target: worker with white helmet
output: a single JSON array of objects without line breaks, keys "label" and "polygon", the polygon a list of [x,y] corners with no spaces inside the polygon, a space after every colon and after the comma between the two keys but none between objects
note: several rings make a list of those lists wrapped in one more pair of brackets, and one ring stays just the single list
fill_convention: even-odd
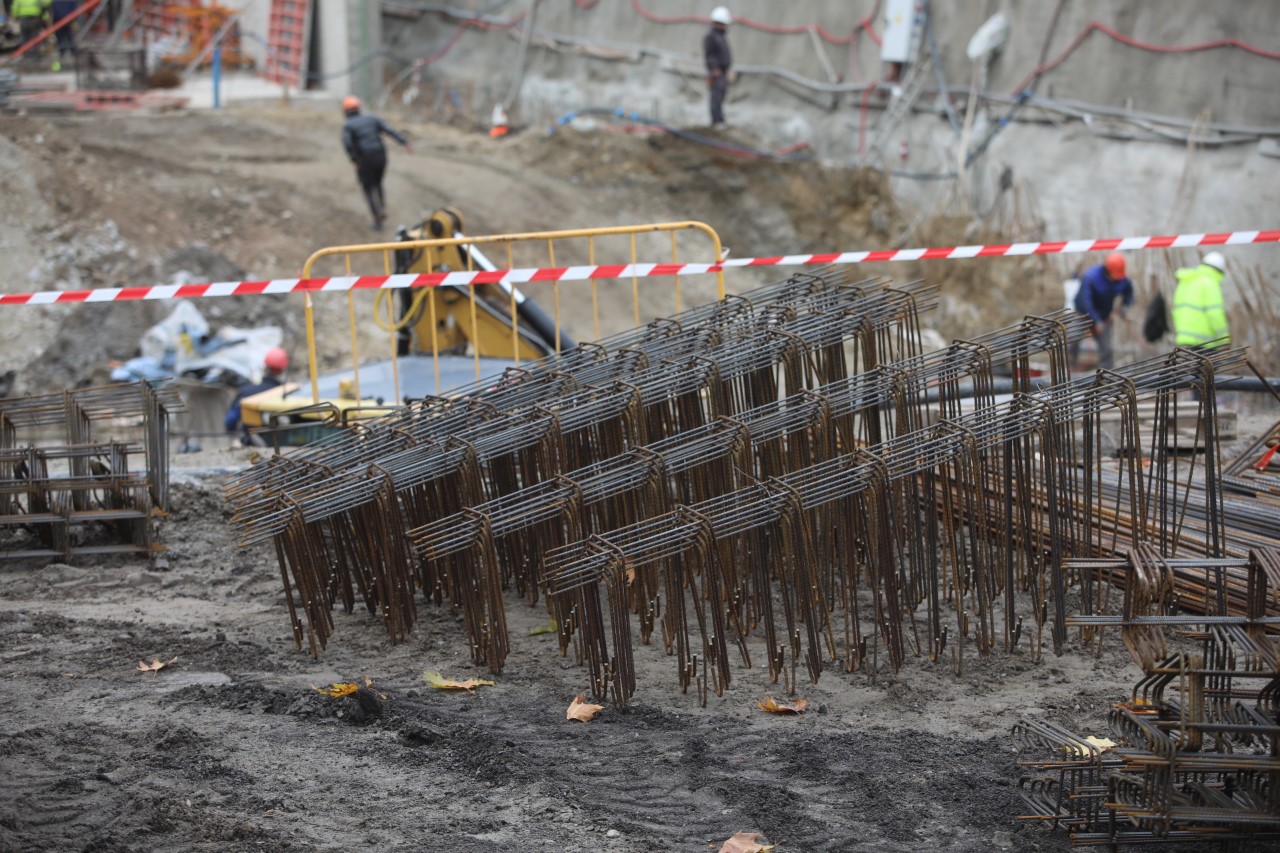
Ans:
[{"label": "worker with white helmet", "polygon": [[1172,317],[1176,345],[1209,348],[1229,345],[1230,337],[1221,285],[1225,272],[1225,260],[1221,252],[1213,251],[1205,255],[1198,267],[1178,269],[1175,274],[1178,282],[1173,297]]},{"label": "worker with white helmet", "polygon": [[708,75],[707,80],[710,91],[710,101],[711,123],[713,127],[724,123],[723,105],[730,79],[732,63],[731,53],[727,39],[727,28],[732,22],[731,12],[724,6],[716,6],[710,14],[711,26],[703,40],[703,52]]}]

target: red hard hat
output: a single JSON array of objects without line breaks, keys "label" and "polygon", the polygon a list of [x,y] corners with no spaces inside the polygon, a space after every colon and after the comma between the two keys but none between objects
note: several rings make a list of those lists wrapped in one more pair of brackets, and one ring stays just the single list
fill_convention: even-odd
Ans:
[{"label": "red hard hat", "polygon": [[361,102],[359,98],[353,95],[347,95],[342,102],[342,107],[344,111],[360,110],[361,106]]},{"label": "red hard hat", "polygon": [[1120,279],[1125,277],[1126,269],[1126,262],[1124,256],[1120,253],[1114,252],[1107,255],[1104,262],[1105,268],[1109,276],[1113,279]]},{"label": "red hard hat", "polygon": [[289,361],[288,353],[280,347],[275,347],[268,350],[264,357],[264,365],[267,369],[278,372],[281,372],[287,369]]}]

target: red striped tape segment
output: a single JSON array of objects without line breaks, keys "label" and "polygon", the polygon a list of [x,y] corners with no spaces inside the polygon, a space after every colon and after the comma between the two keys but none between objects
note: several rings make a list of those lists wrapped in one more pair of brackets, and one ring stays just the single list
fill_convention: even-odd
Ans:
[{"label": "red striped tape segment", "polygon": [[1102,251],[1132,251],[1157,248],[1183,248],[1280,242],[1280,230],[1266,230],[1119,238],[905,249],[729,259],[720,263],[651,263],[435,273],[225,282],[0,294],[0,305],[32,305],[214,297],[227,296],[413,288],[446,285],[572,281],[598,279],[700,275],[740,267],[825,265],[1051,254],[1075,254]]}]

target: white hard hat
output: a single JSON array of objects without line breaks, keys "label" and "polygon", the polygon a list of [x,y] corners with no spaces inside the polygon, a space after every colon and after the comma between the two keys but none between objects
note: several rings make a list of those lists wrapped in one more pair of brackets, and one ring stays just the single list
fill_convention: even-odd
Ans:
[{"label": "white hard hat", "polygon": [[1202,263],[1220,271],[1225,273],[1225,259],[1221,253],[1215,251],[1207,253],[1203,258]]},{"label": "white hard hat", "polygon": [[717,6],[712,11],[710,15],[711,21],[719,24],[728,25],[732,24],[732,16],[728,8],[724,6]]}]

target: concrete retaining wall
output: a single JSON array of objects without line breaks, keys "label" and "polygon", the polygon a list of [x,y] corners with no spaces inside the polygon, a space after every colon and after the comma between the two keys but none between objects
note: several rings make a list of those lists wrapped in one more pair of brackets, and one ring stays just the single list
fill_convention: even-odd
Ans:
[{"label": "concrete retaining wall", "polygon": [[[1189,148],[1177,129],[1157,133],[1095,113],[1099,107],[1160,113],[1190,123],[1205,111],[1213,123],[1280,129],[1280,100],[1274,96],[1280,62],[1230,47],[1190,53],[1163,53],[1132,47],[1094,30],[1035,86],[1039,96],[1094,105],[1087,118],[1026,107],[975,164],[969,190],[957,197],[953,181],[894,180],[896,193],[924,210],[991,214],[1011,199],[999,196],[1002,173],[1013,179],[1024,219],[1039,219],[1053,238],[1278,227],[1271,199],[1280,188],[1280,161],[1266,155],[1276,139]],[[706,125],[706,91],[700,66],[701,22],[659,23],[646,19],[637,8],[661,17],[706,16],[712,5],[676,0],[601,0],[587,9],[569,0],[460,4],[507,19],[531,7],[536,9],[526,51],[524,22],[506,29],[458,28],[457,20],[429,11],[414,0],[384,0],[386,46],[402,59],[431,57],[406,108],[430,115],[442,105],[484,121],[495,101],[508,104],[514,121],[536,126],[583,107],[618,107],[684,126]],[[867,83],[885,75],[877,47],[857,23],[879,6],[874,0],[736,0],[730,37],[737,65],[745,70],[726,108],[732,132],[770,147],[805,141],[823,158],[848,163],[871,138],[884,97],[822,93],[754,68],[772,67],[808,81]],[[948,88],[970,85],[1010,97],[1045,56],[1053,61],[1095,21],[1139,41],[1168,46],[1236,38],[1270,51],[1280,50],[1280,23],[1273,0],[1240,0],[1212,4],[1197,0],[1072,0],[994,0],[953,3],[935,1],[935,36]],[[963,147],[933,98],[924,97],[913,117],[880,143],[882,166],[910,173],[952,172]],[[966,45],[981,23],[999,10],[1011,21],[1010,41],[981,74],[965,56]],[[821,26],[838,39],[857,33],[850,44],[835,45],[810,33],[768,33],[741,22],[745,17],[775,27]],[[981,139],[1009,108],[999,102],[976,110],[970,140]],[[1240,260],[1280,271],[1280,248],[1233,250]],[[547,34],[580,41],[550,49]],[[952,99],[963,112],[964,97]]]}]

